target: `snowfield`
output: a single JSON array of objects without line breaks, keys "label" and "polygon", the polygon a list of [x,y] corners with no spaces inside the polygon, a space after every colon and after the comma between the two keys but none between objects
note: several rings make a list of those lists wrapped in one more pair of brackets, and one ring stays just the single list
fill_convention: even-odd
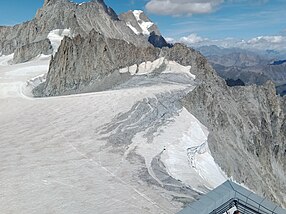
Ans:
[{"label": "snowfield", "polygon": [[[23,214],[40,213],[147,213],[175,213],[182,209],[183,203],[194,200],[198,195],[216,187],[225,181],[226,177],[214,161],[207,144],[208,130],[180,104],[180,99],[195,87],[194,76],[188,72],[190,68],[162,59],[140,65],[139,73],[133,72],[135,78],[130,80],[116,90],[58,97],[42,98],[32,98],[30,92],[30,86],[44,81],[44,76],[48,69],[50,56],[41,56],[28,63],[14,65],[10,64],[13,55],[0,57],[0,190],[1,213],[19,213]],[[167,64],[165,70],[158,72],[158,67],[163,63]],[[119,72],[131,72],[137,69],[127,68]]]},{"label": "snowfield", "polygon": [[[148,36],[150,35],[149,28],[153,26],[154,24],[155,23],[143,21],[140,17],[140,15],[144,12],[141,10],[134,10],[133,13],[134,16],[137,21],[138,24],[141,29],[143,35],[147,35]],[[137,35],[141,34],[139,33],[137,29],[132,26],[128,21],[127,23],[126,23],[129,28]]]}]

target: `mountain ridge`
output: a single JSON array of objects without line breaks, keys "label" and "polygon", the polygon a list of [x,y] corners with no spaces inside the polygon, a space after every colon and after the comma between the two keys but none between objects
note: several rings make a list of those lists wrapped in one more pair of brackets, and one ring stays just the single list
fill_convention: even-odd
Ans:
[{"label": "mountain ridge", "polygon": [[13,53],[17,48],[21,48],[31,43],[44,41],[52,30],[59,29],[70,29],[72,35],[78,35],[76,34],[86,35],[93,29],[111,38],[121,38],[138,46],[146,46],[150,45],[145,37],[140,35],[136,35],[125,23],[124,21],[120,21],[116,13],[111,8],[107,7],[103,0],[95,0],[82,4],[78,4],[65,0],[51,0],[53,1],[46,0],[43,7],[38,10],[34,18],[30,21],[20,24],[14,26],[0,27],[0,47],[2,55],[8,55]]}]

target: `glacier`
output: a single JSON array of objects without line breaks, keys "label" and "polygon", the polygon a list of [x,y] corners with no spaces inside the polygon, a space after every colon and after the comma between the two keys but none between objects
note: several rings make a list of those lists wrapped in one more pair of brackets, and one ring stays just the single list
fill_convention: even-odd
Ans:
[{"label": "glacier", "polygon": [[[95,210],[100,213],[111,213],[115,210],[121,213],[175,213],[181,209],[181,202],[172,198],[187,198],[191,200],[224,182],[227,178],[214,161],[207,144],[208,130],[191,114],[176,102],[195,87],[194,76],[188,72],[191,68],[162,58],[141,65],[136,80],[131,80],[115,90],[74,95],[45,98],[35,98],[31,96],[29,85],[37,83],[47,73],[50,56],[42,55],[29,62],[20,64],[9,64],[14,55],[0,57],[0,110],[1,129],[0,142],[1,151],[0,160],[2,164],[0,180],[2,210],[14,213],[29,213],[33,212],[50,213],[89,213]],[[161,63],[166,63],[165,70],[154,80],[142,76],[152,74]],[[191,159],[188,150],[204,144],[204,148],[194,154]],[[131,81],[141,82],[139,88]],[[177,77],[181,75],[185,79],[184,83]],[[181,190],[184,186],[190,190],[186,191]]]}]

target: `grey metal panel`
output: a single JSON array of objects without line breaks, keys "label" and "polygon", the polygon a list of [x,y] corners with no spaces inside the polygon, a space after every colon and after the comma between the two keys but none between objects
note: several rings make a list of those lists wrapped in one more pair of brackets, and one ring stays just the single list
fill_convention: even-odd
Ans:
[{"label": "grey metal panel", "polygon": [[204,196],[198,201],[190,205],[190,206],[193,210],[197,210],[201,211],[199,213],[203,214],[207,214],[211,212],[213,207],[215,207],[215,201],[213,201],[213,200],[209,198],[206,195]]},{"label": "grey metal panel", "polygon": [[232,185],[233,182],[232,182],[228,180],[229,181],[227,181],[221,185],[228,189],[233,190],[235,190],[233,186]]},{"label": "grey metal panel", "polygon": [[270,209],[266,207],[260,207],[258,211],[261,213],[266,214],[264,213],[268,214],[269,213],[274,214],[273,211],[269,211]]},{"label": "grey metal panel", "polygon": [[212,200],[212,204],[213,206],[209,207],[212,209],[209,211],[212,211],[216,209],[218,207],[222,205],[223,205],[222,197],[220,193],[219,193],[216,188],[215,190],[210,192],[206,195],[208,199]]},{"label": "grey metal panel", "polygon": [[235,194],[235,192],[227,186],[223,184],[223,185],[220,186],[214,190],[217,194],[219,194],[221,198],[220,203],[223,204],[227,202],[233,198],[234,198]]},{"label": "grey metal panel", "polygon": [[230,181],[231,186],[235,189],[233,190],[239,193],[242,195],[247,196],[251,194],[252,192],[235,183]]},{"label": "grey metal panel", "polygon": [[252,194],[250,191],[243,191],[243,193],[239,192],[236,191],[236,199],[238,199],[240,203],[247,204],[248,197]]},{"label": "grey metal panel", "polygon": [[[212,191],[207,194],[202,196],[200,200],[195,202],[187,207],[183,210],[178,213],[181,214],[208,214],[212,212],[218,208],[222,209],[226,208],[225,205],[229,205],[226,203],[233,203],[234,200],[238,202],[242,207],[242,205],[249,209],[249,208],[262,214],[286,214],[286,210],[279,207],[273,203],[265,199],[260,197],[254,193],[242,187],[237,184],[230,181],[227,181]],[[252,213],[252,211],[248,213]]]},{"label": "grey metal panel", "polygon": [[259,206],[264,199],[260,197],[253,193],[251,193],[248,197],[247,201],[246,202],[248,206],[250,206],[253,210],[258,211],[259,211],[260,206],[259,208]]},{"label": "grey metal panel", "polygon": [[277,207],[274,212],[276,214],[286,214],[286,210],[283,209],[279,207]]},{"label": "grey metal panel", "polygon": [[[192,208],[188,206],[179,212],[177,213],[180,214],[190,214],[193,212],[191,211],[195,211],[196,210],[192,210]],[[197,213],[199,213],[199,210],[197,210]]]},{"label": "grey metal panel", "polygon": [[214,189],[214,191],[218,190],[219,191],[221,190],[228,194],[230,198],[233,198],[235,196],[235,192],[231,184],[231,181],[227,181],[220,186],[218,188]]},{"label": "grey metal panel", "polygon": [[263,200],[265,201],[261,202],[260,206],[260,210],[263,210],[264,211],[268,209],[272,211],[274,211],[277,206],[277,205],[267,200]]}]

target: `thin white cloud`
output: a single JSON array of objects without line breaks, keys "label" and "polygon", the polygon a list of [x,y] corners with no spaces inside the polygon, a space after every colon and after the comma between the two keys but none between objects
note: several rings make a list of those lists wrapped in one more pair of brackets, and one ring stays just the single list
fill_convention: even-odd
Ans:
[{"label": "thin white cloud", "polygon": [[148,0],[148,2],[145,6],[148,12],[153,13],[159,15],[182,16],[186,15],[190,16],[194,14],[204,14],[212,12],[222,3],[239,4],[255,5],[264,4],[270,0]]},{"label": "thin white cloud", "polygon": [[286,46],[286,36],[278,35],[280,36],[262,36],[256,37],[251,39],[246,42],[245,46],[249,46],[253,48],[260,49],[268,49],[285,50]]},{"label": "thin white cloud", "polygon": [[184,43],[190,46],[196,47],[208,45],[216,45],[220,47],[227,48],[235,47],[253,50],[264,50],[271,49],[281,51],[285,51],[286,45],[286,35],[265,36],[261,36],[249,39],[250,40],[241,40],[233,38],[227,38],[218,40],[214,40],[207,38],[201,37],[194,33],[193,33],[188,36],[182,37],[176,40],[174,39],[168,38],[169,41],[174,43],[175,42],[179,42]]},{"label": "thin white cloud", "polygon": [[236,3],[240,4],[244,3],[245,4],[257,4],[255,5],[260,4],[264,4],[268,2],[270,0],[226,0],[226,2],[232,3]]},{"label": "thin white cloud", "polygon": [[191,34],[185,37],[181,37],[180,40],[180,42],[188,44],[193,44],[200,43],[205,41],[209,41],[208,40],[207,38],[203,38],[194,33]]},{"label": "thin white cloud", "polygon": [[222,3],[223,3],[224,0],[151,0],[146,4],[146,8],[148,12],[160,15],[165,15],[178,16],[187,15],[189,16],[193,14],[200,14],[209,13],[215,10],[218,5]]},{"label": "thin white cloud", "polygon": [[166,37],[165,40],[169,43],[175,43],[176,42],[175,39],[170,37]]}]

